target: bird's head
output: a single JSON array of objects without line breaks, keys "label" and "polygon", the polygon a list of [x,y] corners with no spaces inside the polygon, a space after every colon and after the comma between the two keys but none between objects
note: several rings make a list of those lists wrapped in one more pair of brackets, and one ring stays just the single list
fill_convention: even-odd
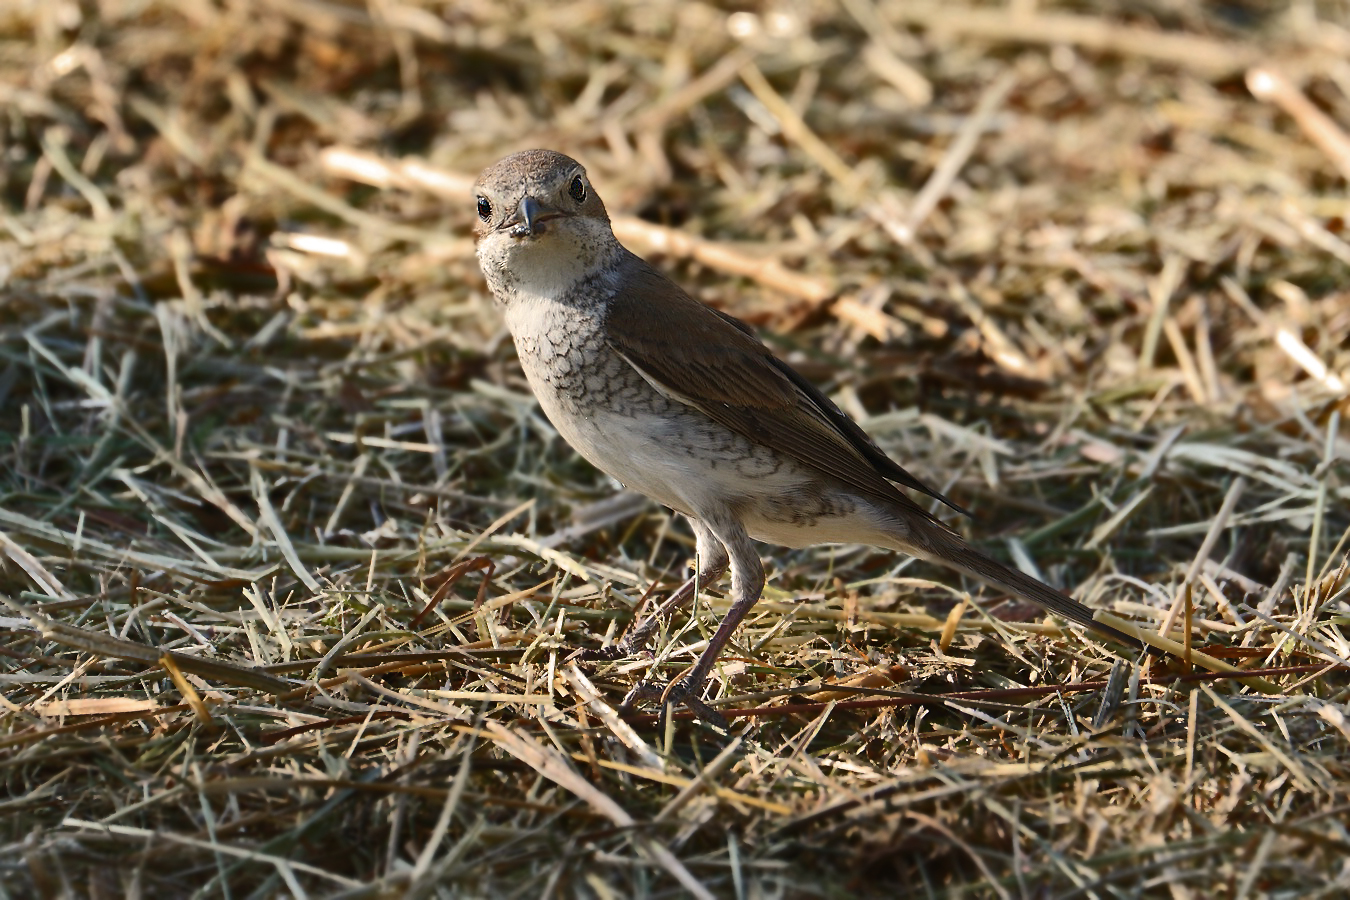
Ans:
[{"label": "bird's head", "polygon": [[584,167],[570,157],[554,151],[538,149],[515,153],[486,168],[473,186],[477,217],[478,259],[496,295],[503,300],[503,288],[514,288],[534,293],[558,293],[594,271],[617,246],[603,202],[592,187]]}]

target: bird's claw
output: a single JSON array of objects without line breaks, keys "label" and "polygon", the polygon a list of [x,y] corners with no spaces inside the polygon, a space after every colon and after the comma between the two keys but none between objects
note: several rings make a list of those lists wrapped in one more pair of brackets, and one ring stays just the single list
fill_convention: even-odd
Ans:
[{"label": "bird's claw", "polygon": [[655,622],[645,621],[629,631],[629,634],[617,643],[608,647],[589,649],[582,651],[579,658],[585,661],[595,661],[608,662],[633,656],[642,651],[648,638],[655,630]]},{"label": "bird's claw", "polygon": [[697,719],[724,732],[730,731],[729,721],[701,698],[701,684],[697,688],[684,676],[677,676],[666,688],[661,697],[661,713],[663,729],[665,718],[676,705],[683,705],[689,709]]},{"label": "bird's claw", "polygon": [[[679,705],[685,706],[700,720],[724,731],[729,730],[729,724],[725,718],[700,697],[703,678],[698,685],[693,685],[687,676],[690,669],[674,678],[663,688],[647,679],[638,682],[625,697],[619,708],[622,713],[633,712],[642,703],[654,701],[661,706],[661,724],[663,729],[670,710]],[[630,630],[627,636],[617,644],[605,647],[582,650],[572,656],[585,661],[612,661],[639,654],[656,628],[656,617],[650,617]]]},{"label": "bird's claw", "polygon": [[621,643],[606,647],[594,648],[587,648],[579,651],[575,656],[578,660],[589,662],[611,662],[622,658],[628,655]]},{"label": "bird's claw", "polygon": [[660,703],[660,727],[664,730],[669,713],[681,704],[691,711],[697,719],[724,732],[729,731],[730,725],[726,718],[701,698],[701,685],[696,687],[685,676],[679,675],[663,689],[644,681],[635,686],[624,700],[624,707],[631,709],[639,700],[654,699]]},{"label": "bird's claw", "polygon": [[630,690],[620,705],[620,712],[634,712],[641,705],[646,702],[661,702],[665,689],[645,679],[636,683]]}]

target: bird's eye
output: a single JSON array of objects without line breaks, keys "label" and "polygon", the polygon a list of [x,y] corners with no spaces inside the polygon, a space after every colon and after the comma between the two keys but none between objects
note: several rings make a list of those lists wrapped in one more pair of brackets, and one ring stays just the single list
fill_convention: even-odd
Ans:
[{"label": "bird's eye", "polygon": [[491,219],[492,213],[492,203],[485,197],[479,196],[477,199],[477,210],[479,218],[486,223]]},{"label": "bird's eye", "polygon": [[569,195],[576,203],[581,204],[586,200],[587,192],[585,184],[580,174],[574,176],[569,186]]}]

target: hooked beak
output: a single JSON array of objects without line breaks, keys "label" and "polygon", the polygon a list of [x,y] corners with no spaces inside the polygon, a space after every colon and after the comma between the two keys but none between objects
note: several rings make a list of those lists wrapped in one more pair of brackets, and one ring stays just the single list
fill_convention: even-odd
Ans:
[{"label": "hooked beak", "polygon": [[535,198],[527,195],[519,203],[510,232],[514,237],[525,237],[543,232],[542,224],[547,220],[558,217],[560,214],[546,207]]}]

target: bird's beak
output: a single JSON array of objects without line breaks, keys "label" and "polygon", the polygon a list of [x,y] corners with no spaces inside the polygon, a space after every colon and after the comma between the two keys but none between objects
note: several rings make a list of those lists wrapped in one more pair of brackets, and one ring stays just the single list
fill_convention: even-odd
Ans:
[{"label": "bird's beak", "polygon": [[556,215],[534,197],[527,195],[519,203],[510,233],[518,237],[523,237],[539,233],[543,221]]}]

